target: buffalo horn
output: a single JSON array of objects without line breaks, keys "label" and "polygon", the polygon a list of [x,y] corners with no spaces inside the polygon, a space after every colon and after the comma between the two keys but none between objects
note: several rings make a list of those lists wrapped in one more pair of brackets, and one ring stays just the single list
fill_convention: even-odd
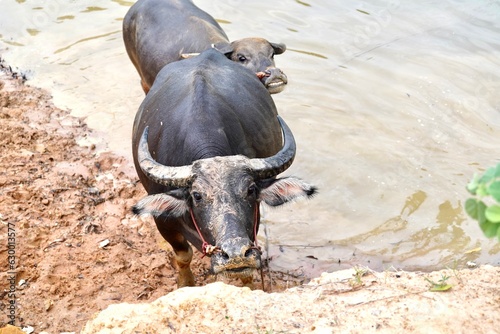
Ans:
[{"label": "buffalo horn", "polygon": [[295,156],[296,146],[292,132],[283,119],[279,116],[277,116],[283,133],[283,146],[279,152],[272,156],[267,158],[251,159],[252,168],[256,176],[261,179],[271,178],[281,173],[291,166]]},{"label": "buffalo horn", "polygon": [[193,177],[191,167],[191,165],[185,166],[174,167],[161,165],[153,159],[149,151],[148,142],[148,134],[149,130],[147,126],[144,130],[139,143],[138,152],[138,160],[141,169],[148,178],[157,183],[170,187],[178,188],[187,186],[191,182]]}]

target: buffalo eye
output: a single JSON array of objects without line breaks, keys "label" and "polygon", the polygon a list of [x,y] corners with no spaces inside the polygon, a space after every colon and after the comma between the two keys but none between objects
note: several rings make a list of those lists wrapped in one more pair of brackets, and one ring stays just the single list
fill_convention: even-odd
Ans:
[{"label": "buffalo eye", "polygon": [[249,197],[254,196],[257,194],[257,186],[254,184],[253,184],[249,186],[248,191],[248,195]]},{"label": "buffalo eye", "polygon": [[248,59],[246,57],[242,55],[238,55],[238,59],[240,62],[244,62]]},{"label": "buffalo eye", "polygon": [[196,201],[194,202],[200,202],[202,200],[202,196],[201,194],[197,192],[193,192],[192,194],[192,198]]}]

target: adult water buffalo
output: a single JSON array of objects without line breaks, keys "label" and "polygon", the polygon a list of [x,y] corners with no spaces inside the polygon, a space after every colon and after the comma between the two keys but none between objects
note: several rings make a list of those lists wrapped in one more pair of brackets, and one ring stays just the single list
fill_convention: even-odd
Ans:
[{"label": "adult water buffalo", "polygon": [[261,201],[274,207],[299,197],[310,197],[317,189],[294,177],[274,178],[290,166],[295,156],[295,142],[291,131],[279,117],[271,97],[252,71],[226,59],[220,52],[210,49],[193,58],[167,65],[162,69],[138,111],[134,124],[132,141],[134,164],[140,179],[149,195],[132,207],[135,214],[153,214],[159,232],[172,245],[179,271],[178,286],[194,285],[194,277],[189,267],[192,257],[192,250],[187,240],[205,254],[211,256],[212,271],[216,274],[221,272],[242,278],[245,284],[251,284],[253,271],[261,266],[260,253],[255,242],[260,219],[259,208]]},{"label": "adult water buffalo", "polygon": [[139,73],[143,89],[147,94],[159,72],[166,64],[182,59],[184,55],[202,52],[214,46],[222,52],[229,58],[247,67],[256,73],[271,94],[282,92],[287,82],[287,77],[281,70],[275,67],[274,55],[283,53],[287,49],[284,44],[269,42],[262,38],[245,38],[230,43],[225,33],[215,19],[193,4],[192,0],[139,0],[130,8],[123,21],[123,38],[128,55]]}]

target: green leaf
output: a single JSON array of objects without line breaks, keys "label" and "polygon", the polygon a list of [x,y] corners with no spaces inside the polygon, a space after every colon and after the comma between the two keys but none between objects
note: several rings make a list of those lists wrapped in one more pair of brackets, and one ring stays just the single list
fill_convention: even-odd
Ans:
[{"label": "green leaf", "polygon": [[452,288],[452,285],[448,284],[443,285],[441,284],[437,285],[436,285],[430,288],[430,291],[437,292],[447,291],[448,290]]},{"label": "green leaf", "polygon": [[495,176],[497,169],[497,167],[489,167],[483,175],[478,181],[479,183],[483,183],[484,184],[490,182]]},{"label": "green leaf", "polygon": [[485,197],[489,195],[488,189],[485,183],[479,183],[479,184],[476,190],[476,195],[480,197]]},{"label": "green leaf", "polygon": [[468,215],[472,218],[477,220],[478,201],[479,200],[477,200],[473,198],[468,198],[465,203],[465,210]]},{"label": "green leaf", "polygon": [[483,201],[479,201],[478,204],[478,219],[477,219],[480,224],[486,222],[487,220],[485,215],[485,211],[487,207],[485,203]]},{"label": "green leaf", "polygon": [[500,202],[500,181],[493,181],[488,187],[488,191],[491,196],[498,202]]},{"label": "green leaf", "polygon": [[478,189],[479,184],[478,179],[479,181],[479,175],[477,174],[475,174],[472,180],[468,183],[467,188],[467,189],[472,195],[476,195],[477,187]]},{"label": "green leaf", "polygon": [[492,223],[500,223],[500,206],[496,205],[492,205],[485,209],[485,215],[486,219]]},{"label": "green leaf", "polygon": [[476,220],[480,223],[485,222],[486,220],[485,215],[486,205],[482,201],[472,198],[470,198],[466,200],[465,205],[465,210],[470,217]]},{"label": "green leaf", "polygon": [[495,167],[495,171],[494,176],[495,178],[500,177],[500,163]]},{"label": "green leaf", "polygon": [[470,198],[466,200],[465,205],[465,210],[468,215],[472,218],[476,220],[478,220],[478,200],[474,198]]},{"label": "green leaf", "polygon": [[491,238],[496,236],[497,234],[498,224],[492,223],[488,221],[486,221],[484,222],[479,224],[480,227],[483,232],[483,233],[487,238]]},{"label": "green leaf", "polygon": [[500,243],[500,226],[498,226],[497,229],[497,237]]}]

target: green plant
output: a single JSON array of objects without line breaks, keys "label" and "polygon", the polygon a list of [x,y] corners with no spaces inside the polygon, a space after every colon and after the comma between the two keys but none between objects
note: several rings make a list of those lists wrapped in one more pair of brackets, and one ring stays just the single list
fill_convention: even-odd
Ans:
[{"label": "green plant", "polygon": [[500,163],[495,167],[491,167],[482,175],[475,175],[471,182],[467,185],[467,189],[474,197],[467,199],[465,203],[465,210],[470,217],[478,221],[480,227],[486,237],[490,238],[497,237],[500,242]]},{"label": "green plant", "polygon": [[353,268],[355,272],[353,275],[354,277],[349,280],[349,284],[350,284],[352,288],[359,288],[363,286],[364,284],[362,280],[362,277],[366,275],[369,271],[367,268],[364,268],[356,266]]},{"label": "green plant", "polygon": [[449,266],[448,269],[452,270],[453,273],[456,278],[459,282],[463,284],[463,283],[460,272],[458,266],[458,261],[456,260],[453,261],[453,266],[450,268]]},{"label": "green plant", "polygon": [[431,284],[430,291],[439,292],[447,291],[448,290],[452,288],[452,285],[448,284],[447,281],[450,277],[443,274],[442,273],[441,279],[437,282],[435,282],[428,278],[425,278],[425,280]]}]

